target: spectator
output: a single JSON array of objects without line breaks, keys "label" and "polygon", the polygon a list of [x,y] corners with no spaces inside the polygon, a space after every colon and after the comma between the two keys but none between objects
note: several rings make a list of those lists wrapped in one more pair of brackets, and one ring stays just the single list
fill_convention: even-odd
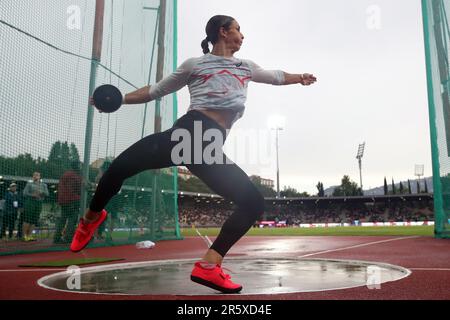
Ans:
[{"label": "spectator", "polygon": [[[71,169],[65,172],[59,180],[58,191],[58,203],[61,208],[61,214],[56,223],[56,228],[53,240],[55,244],[70,243],[74,234],[80,211],[80,204],[82,180],[80,173],[81,170],[79,161],[75,161],[71,163]],[[64,240],[62,237],[62,231],[65,226]]]},{"label": "spectator", "polygon": [[36,225],[38,225],[39,220],[42,209],[42,203],[45,197],[49,195],[48,189],[46,184],[41,181],[41,176],[39,172],[34,172],[33,175],[32,180],[27,183],[23,192],[24,198],[24,207],[23,230],[23,234],[25,242],[32,241],[36,241],[32,234]]},{"label": "spectator", "polygon": [[22,240],[23,238],[23,222],[24,216],[23,199],[23,194],[21,198],[22,200],[22,207],[20,211],[19,210],[19,214],[17,226],[17,230],[16,239],[18,240]]},{"label": "spectator", "polygon": [[[432,202],[410,202],[393,204],[388,208],[385,203],[369,204],[333,204],[329,206],[319,206],[312,204],[267,205],[264,220],[273,221],[288,221],[288,225],[292,225],[320,223],[345,223],[354,224],[355,221],[359,221],[359,225],[363,222],[424,221],[433,221],[433,215]],[[219,206],[215,204],[208,205],[204,203],[194,205],[185,200],[179,205],[180,213],[180,223],[182,227],[188,227],[192,225],[207,227],[219,227],[226,219],[230,208]]]},{"label": "spectator", "polygon": [[15,224],[19,211],[22,205],[19,193],[17,191],[17,187],[16,183],[11,183],[5,197],[4,210],[1,226],[0,234],[0,238],[4,238],[6,234],[6,230],[8,230],[8,238],[10,239],[12,238]]},{"label": "spectator", "polygon": [[1,219],[2,219],[4,211],[5,203],[5,199],[0,199],[0,217],[0,221],[2,221]]}]

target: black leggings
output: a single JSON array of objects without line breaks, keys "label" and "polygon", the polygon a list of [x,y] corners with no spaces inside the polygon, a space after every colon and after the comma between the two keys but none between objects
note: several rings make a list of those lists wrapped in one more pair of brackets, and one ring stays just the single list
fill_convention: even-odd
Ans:
[{"label": "black leggings", "polygon": [[[213,191],[236,205],[236,210],[226,221],[211,248],[224,257],[232,246],[246,233],[264,212],[264,199],[245,172],[230,160],[220,151],[223,155],[223,162],[210,164],[203,160],[199,163],[192,152],[190,162],[176,163],[172,160],[172,148],[177,145],[179,141],[172,141],[172,133],[178,129],[186,129],[194,137],[194,130],[198,130],[201,121],[202,135],[209,129],[220,130],[223,137],[222,147],[226,139],[227,132],[215,121],[198,111],[191,111],[176,121],[172,128],[166,131],[148,136],[133,145],[116,158],[101,179],[90,205],[90,209],[95,212],[100,212],[114,195],[118,193],[122,186],[124,180],[145,170],[164,168],[182,165],[186,166],[191,172],[199,178]],[[211,141],[202,141],[201,150],[210,145]],[[190,147],[194,150],[194,138]]]}]

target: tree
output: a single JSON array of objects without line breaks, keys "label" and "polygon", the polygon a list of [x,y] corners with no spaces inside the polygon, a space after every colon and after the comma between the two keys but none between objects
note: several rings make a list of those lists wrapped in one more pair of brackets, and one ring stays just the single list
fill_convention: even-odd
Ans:
[{"label": "tree", "polygon": [[15,158],[2,158],[3,162],[1,166],[2,174],[6,174],[18,176],[31,176],[32,173],[37,170],[35,161],[30,154],[26,153],[28,154],[19,155]]},{"label": "tree", "polygon": [[67,141],[61,144],[61,158],[63,166],[66,167],[70,164],[71,161],[70,156],[70,149],[68,144]]},{"label": "tree", "polygon": [[320,197],[324,197],[325,196],[323,183],[322,183],[319,181],[316,187],[318,190],[318,195],[316,196]]},{"label": "tree", "polygon": [[333,195],[334,196],[358,196],[363,195],[360,187],[358,187],[357,183],[350,180],[350,177],[346,175],[345,174],[341,181],[341,185],[334,190]]},{"label": "tree", "polygon": [[8,175],[30,177],[35,171],[40,172],[43,178],[54,179],[59,179],[63,172],[69,168],[70,168],[70,162],[79,160],[79,152],[74,144],[69,145],[67,142],[63,143],[57,140],[52,146],[49,153],[48,159],[40,158],[34,159],[32,155],[28,153],[18,155],[17,157],[11,158],[0,156],[0,173],[4,175]]},{"label": "tree", "polygon": [[178,178],[179,187],[178,187],[180,191],[194,192],[199,193],[213,193],[207,185],[202,182],[204,181],[202,181],[196,177],[192,177],[187,180],[181,179],[183,178]]},{"label": "tree", "polygon": [[48,161],[55,164],[66,167],[73,161],[80,161],[80,157],[77,148],[73,142],[69,145],[67,141],[66,142],[56,141],[52,146],[49,154]]},{"label": "tree", "polygon": [[[250,178],[253,183],[255,186],[261,193],[264,197],[276,197],[276,193],[277,194],[275,190],[267,186],[261,184],[261,178],[257,176],[251,176]],[[280,194],[281,196],[281,191]]]},{"label": "tree", "polygon": [[425,191],[423,192],[428,193],[429,193],[426,179],[424,180],[425,186]]},{"label": "tree", "polygon": [[410,181],[408,178],[408,190],[409,194],[412,194],[411,183],[410,185]]},{"label": "tree", "polygon": [[419,190],[421,190],[419,182],[419,180],[416,181],[417,185],[417,194],[421,193],[421,191]]},{"label": "tree", "polygon": [[280,192],[280,196],[283,197],[290,197],[294,198],[295,197],[299,197],[300,194],[296,189],[289,186],[284,186],[283,191]]},{"label": "tree", "polygon": [[401,181],[400,184],[400,194],[403,194],[404,192],[404,187]]},{"label": "tree", "polygon": [[49,154],[48,161],[46,167],[46,171],[45,175],[50,178],[58,179],[64,172],[70,168],[71,162],[75,161],[80,162],[79,153],[74,143],[69,144],[66,140],[66,142],[56,141],[52,146]]},{"label": "tree", "polygon": [[395,195],[396,193],[396,189],[395,184],[393,178],[392,179],[392,194]]},{"label": "tree", "polygon": [[80,159],[79,153],[77,148],[75,144],[73,143],[71,143],[70,146],[70,152],[69,156],[71,160],[72,161],[81,162]]},{"label": "tree", "polygon": [[384,195],[388,195],[388,189],[386,177],[384,179]]},{"label": "tree", "polygon": [[60,161],[61,151],[61,143],[59,140],[52,145],[48,159],[48,161],[52,163],[56,163]]},{"label": "tree", "polygon": [[51,147],[47,162],[43,171],[46,177],[50,178],[57,179],[66,171],[71,168],[70,164],[75,161],[80,163],[80,155],[77,148],[72,142],[70,145],[67,141],[63,142],[57,140]]},{"label": "tree", "polygon": [[292,198],[305,197],[309,197],[309,194],[306,192],[299,193],[296,189],[289,186],[285,186],[283,190],[283,191],[279,192],[281,197]]}]

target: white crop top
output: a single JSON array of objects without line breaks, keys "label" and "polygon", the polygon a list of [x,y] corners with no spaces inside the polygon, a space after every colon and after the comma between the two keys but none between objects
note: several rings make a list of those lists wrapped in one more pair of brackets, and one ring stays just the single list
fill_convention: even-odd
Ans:
[{"label": "white crop top", "polygon": [[213,55],[209,53],[197,58],[190,58],[178,67],[176,71],[156,84],[151,86],[150,91],[151,100],[154,100],[179,90],[188,84],[188,86],[191,98],[189,110],[202,109],[228,109],[236,111],[237,115],[233,123],[244,115],[248,84],[251,81],[276,85],[283,85],[285,80],[283,71],[269,71],[263,69],[252,61],[234,58],[227,58]]}]

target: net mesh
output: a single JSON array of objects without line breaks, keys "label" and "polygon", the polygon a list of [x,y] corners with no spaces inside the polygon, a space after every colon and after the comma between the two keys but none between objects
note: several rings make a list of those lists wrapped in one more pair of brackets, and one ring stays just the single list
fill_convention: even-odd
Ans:
[{"label": "net mesh", "polygon": [[[145,136],[155,132],[155,104],[160,103],[161,129],[165,130],[171,127],[177,114],[176,95],[167,96],[158,102],[122,108],[114,114],[89,113],[88,100],[90,89],[90,79],[95,79],[94,87],[104,84],[114,84],[125,94],[156,81],[158,58],[164,65],[164,75],[171,73],[176,65],[176,0],[106,0],[104,4],[102,52],[100,61],[94,61],[94,71],[91,75],[94,25],[97,2],[86,0],[39,0],[21,1],[5,0],[0,2],[0,117],[2,121],[0,151],[1,236],[5,239],[0,245],[0,254],[16,253],[20,251],[50,250],[68,245],[79,218],[94,192],[99,178],[112,160],[133,143]],[[120,192],[107,204],[110,215],[91,245],[107,245],[132,242],[140,239],[153,240],[180,238],[178,223],[176,169],[171,168],[145,172],[126,181]],[[77,163],[81,168],[88,161],[87,181],[80,190],[62,191],[85,194],[85,200],[68,202],[69,194],[63,202],[58,194],[63,189],[60,183]],[[35,171],[41,173],[38,182],[31,181]],[[88,139],[89,132],[86,128],[88,122],[92,122],[92,136]],[[158,28],[163,13],[164,28]],[[165,50],[158,50],[158,42]]]},{"label": "net mesh", "polygon": [[430,118],[433,170],[435,225],[435,236],[441,238],[446,238],[450,237],[450,100],[449,96],[450,90],[450,73],[449,64],[450,58],[448,49],[450,45],[450,29],[449,25],[450,15],[450,0],[422,0],[426,54]]}]

